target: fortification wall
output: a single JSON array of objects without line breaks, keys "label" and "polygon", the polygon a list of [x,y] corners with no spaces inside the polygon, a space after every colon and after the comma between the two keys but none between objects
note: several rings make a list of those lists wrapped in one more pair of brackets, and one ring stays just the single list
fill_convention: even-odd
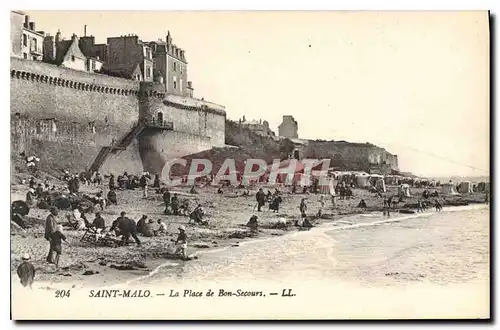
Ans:
[{"label": "fortification wall", "polygon": [[149,130],[142,133],[139,140],[141,157],[145,170],[151,173],[161,173],[163,166],[169,160],[210,149],[212,148],[211,139],[208,137],[174,131],[155,131]]},{"label": "fortification wall", "polygon": [[165,95],[157,86],[99,74],[77,71],[44,63],[25,60],[11,57],[11,136],[13,153],[24,152],[40,156],[42,164],[58,168],[69,168],[74,171],[83,171],[88,167],[102,147],[111,145],[113,140],[118,140],[133,128],[139,120],[155,117],[161,112],[165,121],[173,122],[174,131],[167,131],[148,129],[128,146],[126,150],[113,155],[103,164],[102,171],[121,171],[138,172],[145,168],[154,168],[156,172],[161,170],[165,160],[209,149],[214,146],[219,147],[225,145],[225,113],[222,106],[200,100]]},{"label": "fortification wall", "polygon": [[305,157],[318,158],[330,158],[334,159],[334,164],[331,166],[347,166],[353,169],[369,171],[371,165],[376,164],[380,165],[387,164],[393,169],[397,169],[397,156],[391,154],[384,149],[370,144],[362,143],[353,143],[342,141],[309,141],[309,144],[305,151]]}]

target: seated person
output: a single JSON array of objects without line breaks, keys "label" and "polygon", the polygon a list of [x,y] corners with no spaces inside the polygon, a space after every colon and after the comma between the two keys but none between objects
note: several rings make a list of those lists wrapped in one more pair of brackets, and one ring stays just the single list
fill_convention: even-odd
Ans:
[{"label": "seated person", "polygon": [[253,215],[247,223],[246,226],[250,228],[253,231],[257,231],[258,229],[258,217],[255,215]]},{"label": "seated person", "polygon": [[367,206],[365,201],[363,200],[365,199],[361,199],[361,200],[358,205],[359,208],[366,208]]}]

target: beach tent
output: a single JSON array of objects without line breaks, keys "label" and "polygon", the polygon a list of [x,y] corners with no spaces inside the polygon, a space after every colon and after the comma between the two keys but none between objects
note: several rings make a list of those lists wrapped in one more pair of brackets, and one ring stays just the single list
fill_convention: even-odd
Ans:
[{"label": "beach tent", "polygon": [[375,187],[379,192],[386,192],[386,186],[383,178],[379,178],[376,182]]},{"label": "beach tent", "polygon": [[473,184],[469,181],[464,181],[459,183],[458,192],[462,194],[471,193],[473,192],[472,185]]},{"label": "beach tent", "polygon": [[369,177],[370,185],[371,185],[375,187],[376,186],[376,182],[380,179],[384,180],[382,179],[385,178],[381,175],[377,174],[371,174],[369,175],[370,179]]},{"label": "beach tent", "polygon": [[455,184],[451,183],[443,183],[441,186],[441,193],[444,194],[458,195],[458,193],[455,188]]},{"label": "beach tent", "polygon": [[398,196],[408,197],[412,196],[410,194],[410,186],[407,184],[401,184],[398,188]]},{"label": "beach tent", "polygon": [[370,178],[368,174],[357,174],[355,177],[355,183],[358,188],[366,188],[370,186],[369,178]]},{"label": "beach tent", "polygon": [[476,189],[477,192],[489,192],[490,190],[490,183],[485,182],[481,182],[477,184]]},{"label": "beach tent", "polygon": [[320,194],[325,195],[335,196],[336,195],[335,190],[335,183],[333,178],[325,179],[326,183],[325,181],[323,185],[321,181],[320,180],[319,188]]}]

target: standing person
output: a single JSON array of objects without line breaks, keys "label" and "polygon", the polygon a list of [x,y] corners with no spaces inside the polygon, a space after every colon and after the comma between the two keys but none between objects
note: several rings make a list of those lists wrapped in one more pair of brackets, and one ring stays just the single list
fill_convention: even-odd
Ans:
[{"label": "standing person", "polygon": [[259,188],[259,190],[256,195],[256,199],[258,206],[258,212],[261,212],[261,208],[265,203],[266,197],[265,193],[264,193],[262,188]]},{"label": "standing person", "polygon": [[34,200],[35,198],[35,190],[33,188],[29,188],[29,189],[26,195],[26,202],[29,207],[30,207],[34,206],[35,202]]},{"label": "standing person", "polygon": [[320,205],[317,215],[319,217],[323,216],[322,215],[322,211],[324,207],[325,202],[324,201],[324,197],[325,196],[321,195],[319,201],[319,205]]},{"label": "standing person", "polygon": [[302,198],[301,201],[299,208],[301,214],[301,218],[305,218],[306,217],[307,205],[305,201],[305,198]]},{"label": "standing person", "polygon": [[101,174],[98,172],[96,172],[96,175],[94,181],[97,186],[100,186],[101,185],[103,180]]},{"label": "standing person", "polygon": [[17,271],[21,284],[25,287],[29,286],[31,289],[35,274],[35,269],[33,265],[29,262],[30,258],[30,254],[23,254],[22,258],[23,262],[18,266]]},{"label": "standing person", "polygon": [[143,189],[143,198],[147,198],[148,196],[148,183],[146,175],[143,173],[140,178],[139,182],[139,186]]},{"label": "standing person", "polygon": [[51,238],[51,250],[55,252],[56,253],[56,257],[55,262],[56,268],[58,268],[59,260],[62,253],[62,240],[66,241],[66,236],[62,233],[63,230],[61,225],[57,225],[56,227],[56,231],[52,233]]},{"label": "standing person", "polygon": [[179,201],[177,195],[177,193],[175,193],[171,200],[171,207],[174,215],[179,215]]},{"label": "standing person", "polygon": [[109,189],[111,190],[116,188],[116,184],[114,175],[112,174],[111,173],[109,180]]},{"label": "standing person", "polygon": [[183,258],[187,258],[187,236],[185,232],[185,227],[186,226],[182,225],[178,227],[179,231],[178,237],[176,241],[177,248],[175,252],[175,254],[181,254]]},{"label": "standing person", "polygon": [[168,189],[166,188],[164,193],[163,194],[163,200],[165,204],[165,207],[164,214],[168,214],[169,213],[169,209],[168,211],[170,205],[171,195]]},{"label": "standing person", "polygon": [[159,188],[160,186],[160,178],[159,174],[155,174],[155,180],[154,178],[153,188]]},{"label": "standing person", "polygon": [[53,252],[51,240],[52,235],[56,230],[57,223],[56,218],[57,214],[58,216],[58,211],[55,207],[51,207],[50,209],[50,213],[47,217],[46,219],[45,230],[45,234],[44,236],[47,241],[49,241],[49,252],[47,256],[46,261],[49,263],[54,263],[53,260]]}]

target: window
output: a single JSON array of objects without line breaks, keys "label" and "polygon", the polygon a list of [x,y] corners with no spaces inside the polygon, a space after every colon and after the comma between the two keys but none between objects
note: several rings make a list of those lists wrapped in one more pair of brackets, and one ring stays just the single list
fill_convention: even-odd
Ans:
[{"label": "window", "polygon": [[27,53],[23,53],[23,57],[24,59],[28,59],[28,57]]},{"label": "window", "polygon": [[147,78],[151,77],[151,69],[149,66],[146,71],[146,76]]},{"label": "window", "polygon": [[38,49],[37,44],[37,40],[38,39],[34,38],[32,40],[32,49],[33,51],[37,51]]},{"label": "window", "polygon": [[173,71],[176,72],[177,66],[177,64],[174,60],[173,65]]},{"label": "window", "polygon": [[181,75],[183,72],[183,65],[179,65]]},{"label": "window", "polygon": [[183,82],[181,78],[179,81],[179,91],[182,92],[183,86]]},{"label": "window", "polygon": [[73,54],[71,57],[71,61],[75,62],[73,61],[75,61],[75,57]]},{"label": "window", "polygon": [[177,89],[177,80],[175,76],[173,78],[173,88],[176,89]]},{"label": "window", "polygon": [[26,34],[23,34],[23,46],[27,46],[28,41],[26,40],[28,39]]},{"label": "window", "polygon": [[95,71],[96,69],[96,63],[93,59],[92,61],[92,71]]}]

